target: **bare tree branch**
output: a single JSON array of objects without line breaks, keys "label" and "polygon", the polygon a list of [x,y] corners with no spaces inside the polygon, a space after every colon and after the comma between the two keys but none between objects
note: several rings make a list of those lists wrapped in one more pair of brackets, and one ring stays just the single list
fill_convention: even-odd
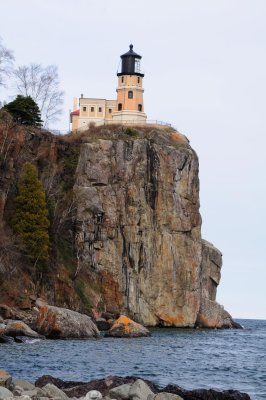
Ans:
[{"label": "bare tree branch", "polygon": [[13,57],[12,51],[3,46],[1,37],[0,39],[0,86],[5,86],[5,78],[9,76],[12,72],[12,66],[14,59],[14,55]]},{"label": "bare tree branch", "polygon": [[45,68],[38,64],[31,64],[28,66],[19,66],[14,72],[16,80],[16,88],[19,93],[24,96],[30,96],[37,102],[41,112],[44,123],[44,127],[48,126],[49,122],[55,121],[62,112],[61,106],[63,102],[64,92],[59,89],[59,80],[57,68],[56,66],[52,65]]}]

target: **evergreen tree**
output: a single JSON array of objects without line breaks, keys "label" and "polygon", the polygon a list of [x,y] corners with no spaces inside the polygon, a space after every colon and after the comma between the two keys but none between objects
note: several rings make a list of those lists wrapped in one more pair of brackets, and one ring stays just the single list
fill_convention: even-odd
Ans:
[{"label": "evergreen tree", "polygon": [[33,164],[25,163],[22,170],[22,174],[19,183],[19,193],[15,200],[15,211],[14,228],[26,250],[31,260],[37,264],[42,264],[48,259],[49,253],[49,238],[48,229],[49,227],[48,212],[45,199],[45,194],[43,190],[42,185],[38,177],[38,173],[37,169]]},{"label": "evergreen tree", "polygon": [[36,126],[38,127],[42,126],[41,114],[39,108],[37,104],[30,96],[26,96],[18,95],[16,99],[2,107],[12,115],[15,122],[22,125]]}]

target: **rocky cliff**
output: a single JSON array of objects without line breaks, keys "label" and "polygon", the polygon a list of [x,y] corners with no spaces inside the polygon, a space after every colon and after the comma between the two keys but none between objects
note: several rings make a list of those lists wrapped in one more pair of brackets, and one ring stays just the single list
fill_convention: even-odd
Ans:
[{"label": "rocky cliff", "polygon": [[[11,141],[5,158],[1,165],[0,217],[2,222],[2,245],[0,267],[1,302],[27,307],[34,295],[46,297],[50,303],[89,312],[93,309],[97,312],[122,312],[147,325],[186,327],[232,327],[233,322],[230,316],[215,300],[222,262],[222,255],[215,247],[201,238],[201,218],[199,212],[199,193],[198,158],[185,137],[172,129],[136,128],[110,127],[93,128],[79,136],[56,137],[46,132],[23,130],[10,133]],[[37,164],[46,193],[51,223],[51,258],[46,271],[35,271],[21,250],[17,247],[11,224],[16,187],[21,167],[26,160]]]}]

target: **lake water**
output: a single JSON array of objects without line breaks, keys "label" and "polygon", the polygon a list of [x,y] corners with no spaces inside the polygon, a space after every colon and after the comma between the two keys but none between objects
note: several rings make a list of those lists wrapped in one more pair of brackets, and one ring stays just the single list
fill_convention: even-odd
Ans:
[{"label": "lake water", "polygon": [[66,380],[88,381],[113,375],[133,375],[149,379],[161,385],[175,383],[187,389],[194,388],[204,388],[235,389],[249,393],[252,399],[257,400],[266,399],[266,321],[258,320],[237,320],[246,329],[240,330],[202,330],[180,329],[153,329],[151,338],[125,339],[115,339],[54,341],[48,340],[33,343],[8,345],[0,344],[0,368],[9,371],[15,378],[24,378],[33,382],[42,375],[47,374]]}]

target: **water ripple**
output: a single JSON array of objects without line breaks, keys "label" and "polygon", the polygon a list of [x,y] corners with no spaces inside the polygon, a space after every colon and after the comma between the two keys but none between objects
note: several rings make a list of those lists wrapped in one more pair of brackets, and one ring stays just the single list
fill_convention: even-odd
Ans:
[{"label": "water ripple", "polygon": [[6,369],[17,378],[24,378],[33,381],[42,375],[49,374],[67,380],[80,380],[87,381],[112,375],[138,375],[154,381],[161,385],[165,385],[170,382],[175,383],[188,389],[201,388],[235,389],[248,392],[254,400],[266,399],[266,321],[242,320],[239,322],[246,327],[243,331],[229,330],[220,331],[200,330],[154,329],[152,338],[141,338],[134,340],[109,338],[100,340],[45,341],[28,344],[0,345],[0,368]]}]

